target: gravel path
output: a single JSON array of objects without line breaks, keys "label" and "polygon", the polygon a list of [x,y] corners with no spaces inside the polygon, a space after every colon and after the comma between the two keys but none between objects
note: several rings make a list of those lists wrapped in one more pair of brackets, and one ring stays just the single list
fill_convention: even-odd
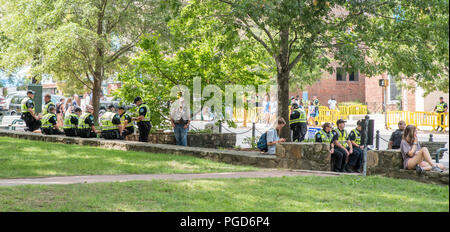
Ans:
[{"label": "gravel path", "polygon": [[178,180],[201,179],[213,179],[236,178],[263,178],[272,177],[295,176],[328,176],[351,175],[358,175],[355,174],[327,172],[300,170],[261,170],[263,171],[240,172],[216,173],[188,174],[153,174],[131,175],[101,175],[79,176],[70,176],[54,177],[38,178],[16,179],[0,179],[0,186],[34,185],[53,185],[66,184],[89,183],[112,182],[120,182],[142,180],[146,181],[153,180]]}]

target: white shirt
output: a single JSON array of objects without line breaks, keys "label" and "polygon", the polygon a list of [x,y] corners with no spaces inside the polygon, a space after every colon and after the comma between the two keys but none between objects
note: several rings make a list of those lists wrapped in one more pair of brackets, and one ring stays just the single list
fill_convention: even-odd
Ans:
[{"label": "white shirt", "polygon": [[176,101],[171,107],[171,114],[170,114],[173,121],[178,121],[181,119],[183,119],[185,121],[190,120],[190,111],[189,107],[185,106],[186,105],[182,102],[184,101]]},{"label": "white shirt", "polygon": [[336,100],[330,99],[329,101],[328,99],[329,109],[334,110],[336,109],[336,104],[337,104]]}]

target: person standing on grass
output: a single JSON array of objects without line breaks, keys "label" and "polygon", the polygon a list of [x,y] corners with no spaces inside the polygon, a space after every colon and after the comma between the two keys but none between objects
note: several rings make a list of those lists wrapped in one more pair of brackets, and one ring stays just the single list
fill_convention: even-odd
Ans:
[{"label": "person standing on grass", "polygon": [[404,161],[403,164],[404,169],[415,170],[419,173],[430,170],[436,172],[441,172],[445,167],[441,164],[436,164],[433,162],[429,152],[426,147],[422,148],[421,147],[418,140],[416,127],[413,125],[408,125],[405,130],[403,136],[400,147],[400,150]]},{"label": "person standing on grass", "polygon": [[137,121],[137,123],[139,131],[139,141],[142,142],[148,142],[148,138],[151,128],[150,108],[149,107],[146,103],[144,103],[141,97],[136,97],[134,100],[134,105],[135,103],[138,108],[138,117],[134,117],[131,119]]},{"label": "person standing on grass", "polygon": [[406,127],[406,125],[405,121],[399,121],[398,124],[398,129],[391,134],[388,145],[388,149],[398,149],[400,148],[401,140],[402,142],[403,133]]},{"label": "person standing on grass", "polygon": [[189,107],[185,104],[184,100],[181,96],[171,107],[171,113],[170,117],[172,128],[174,129],[174,133],[176,140],[176,145],[185,146],[187,146],[187,133],[189,129],[189,125],[191,120],[190,117],[190,112]]},{"label": "person standing on grass", "polygon": [[284,138],[279,138],[279,133],[284,126],[286,125],[286,121],[282,118],[281,117],[277,119],[272,128],[270,128],[267,132],[267,138],[266,136],[268,152],[266,152],[270,155],[275,155],[276,153],[276,144],[279,143],[285,142],[287,140]]}]

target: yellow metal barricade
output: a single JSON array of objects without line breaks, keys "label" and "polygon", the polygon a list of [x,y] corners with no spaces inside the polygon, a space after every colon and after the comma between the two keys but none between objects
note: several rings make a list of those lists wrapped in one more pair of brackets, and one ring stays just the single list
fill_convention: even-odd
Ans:
[{"label": "yellow metal barricade", "polygon": [[387,116],[386,127],[389,129],[395,128],[398,124],[399,121],[403,120],[408,125],[414,125],[417,127],[431,127],[434,131],[439,126],[445,129],[448,127],[449,122],[448,113],[444,113],[440,114],[432,112],[421,112],[399,111],[388,111]]},{"label": "yellow metal barricade", "polygon": [[326,122],[327,122],[335,124],[337,120],[341,118],[340,112],[338,110],[320,109],[319,110],[319,115],[317,118],[318,123],[321,125]]}]

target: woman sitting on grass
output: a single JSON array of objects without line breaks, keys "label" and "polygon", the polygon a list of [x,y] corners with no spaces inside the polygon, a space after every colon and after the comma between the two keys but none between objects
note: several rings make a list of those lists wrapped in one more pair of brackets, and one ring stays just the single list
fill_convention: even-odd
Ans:
[{"label": "woman sitting on grass", "polygon": [[440,164],[433,163],[432,159],[428,150],[427,147],[421,148],[418,142],[416,126],[412,125],[408,125],[405,130],[403,136],[400,146],[400,150],[404,161],[402,166],[406,169],[412,170],[416,169],[417,172],[420,173],[431,170],[437,172],[442,172],[444,166]]}]

